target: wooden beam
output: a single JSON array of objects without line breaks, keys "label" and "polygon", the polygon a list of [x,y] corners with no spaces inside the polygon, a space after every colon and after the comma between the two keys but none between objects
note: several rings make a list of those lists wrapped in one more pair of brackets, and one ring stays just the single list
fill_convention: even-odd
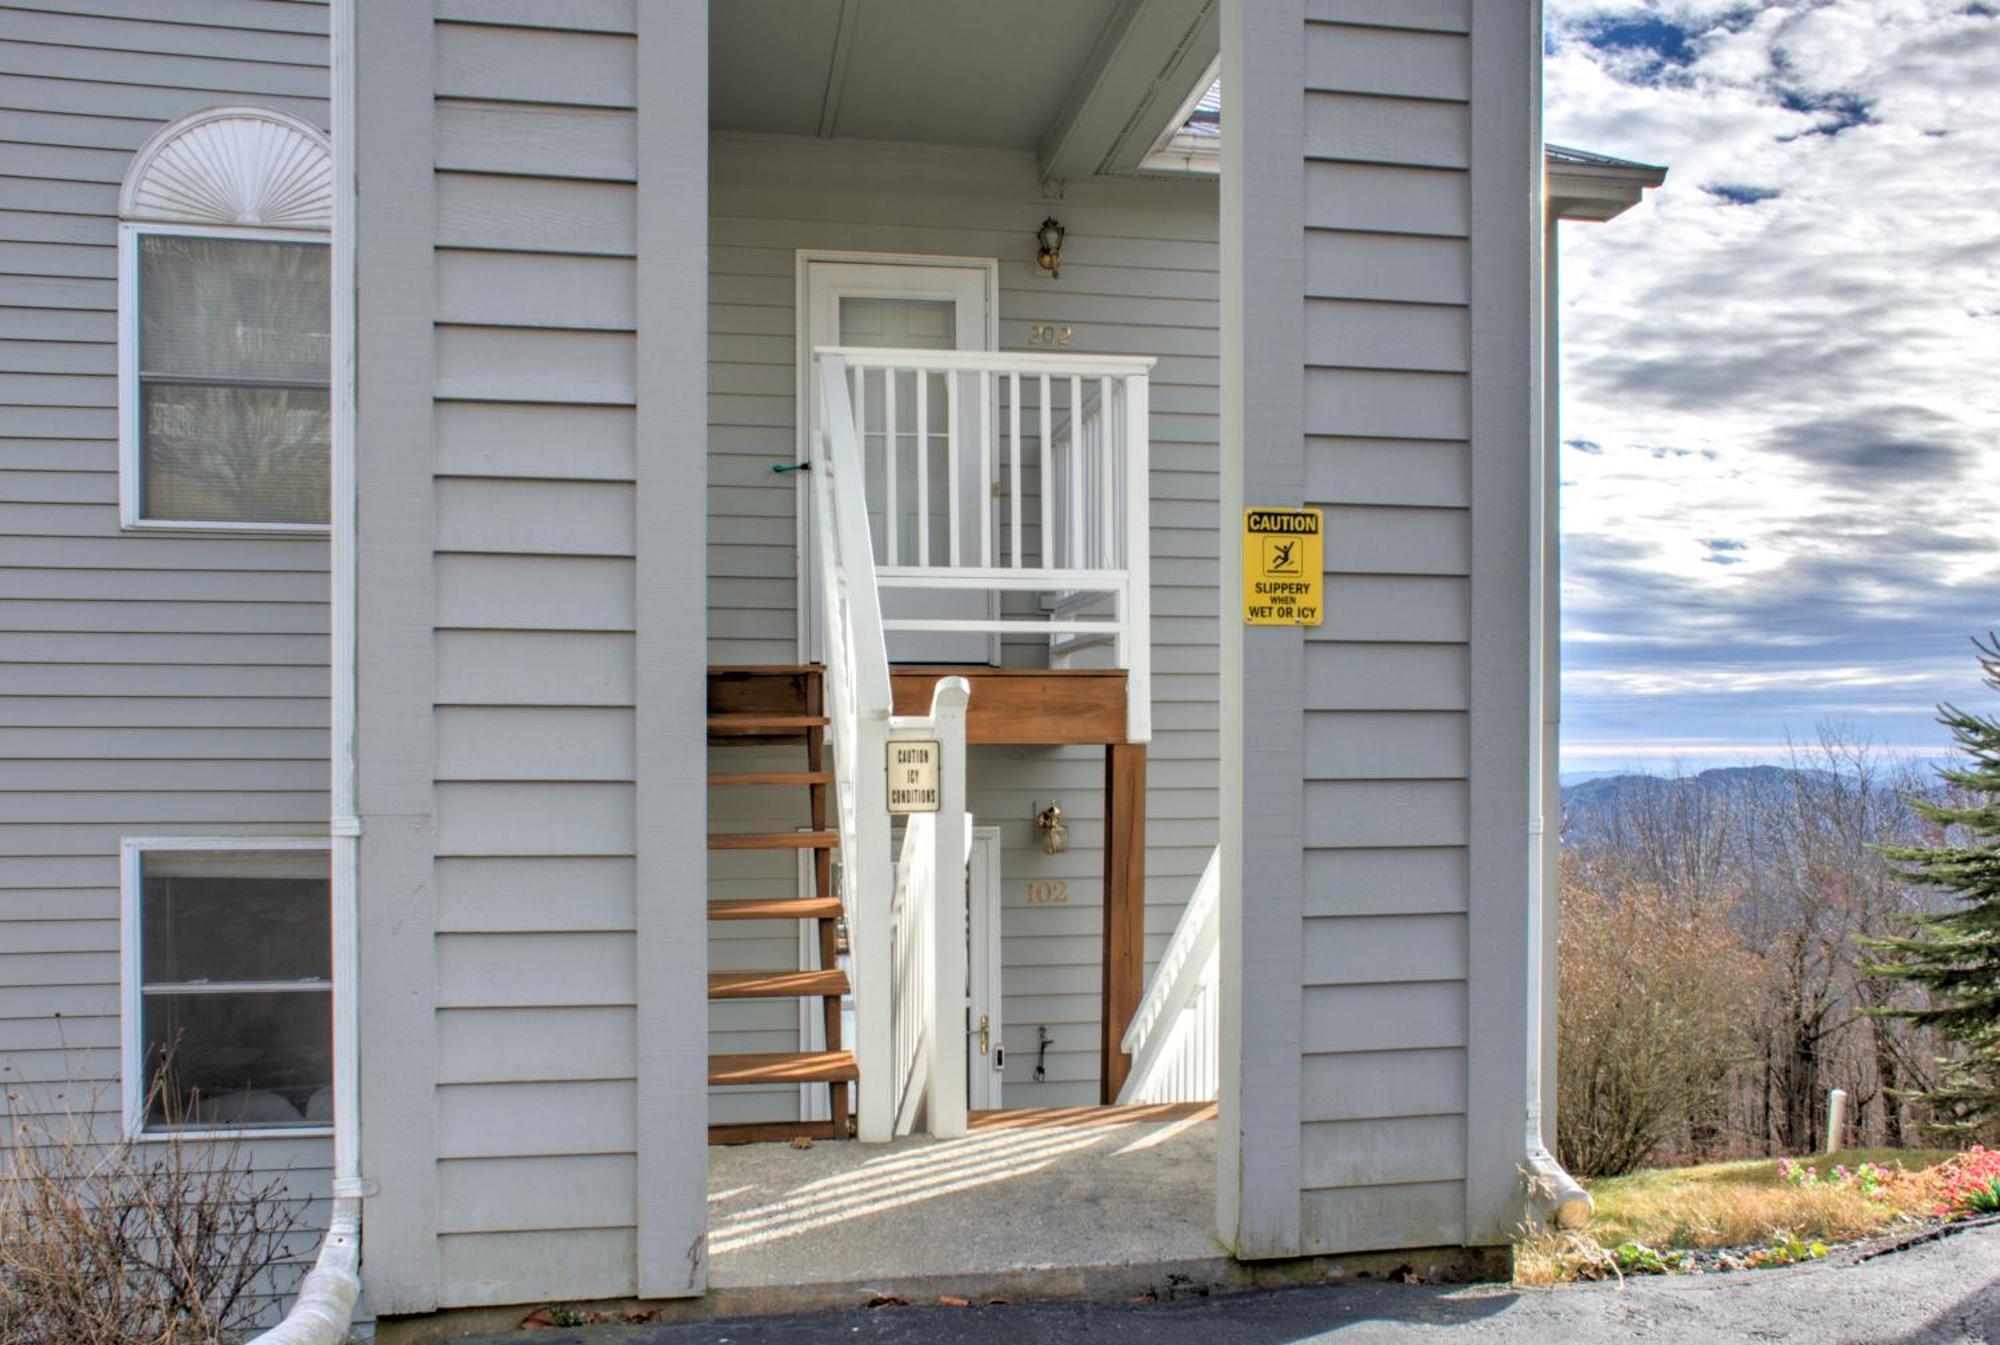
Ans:
[{"label": "wooden beam", "polygon": [[893,708],[897,714],[928,714],[933,688],[940,677],[963,676],[973,684],[967,708],[967,744],[1030,745],[1122,743],[1126,730],[1126,674],[1121,670],[1001,669],[965,666],[905,667],[892,669]]},{"label": "wooden beam", "polygon": [[1146,828],[1146,788],[1147,750],[1144,744],[1111,744],[1106,747],[1104,882],[1103,899],[1101,1101],[1114,1102],[1130,1068],[1131,1060],[1121,1043],[1143,996]]},{"label": "wooden beam", "polygon": [[1106,25],[1040,146],[1040,164],[1044,181],[1082,180],[1099,174],[1128,172],[1137,167],[1176,111],[1198,91],[1219,51],[1219,0],[1125,0]]}]

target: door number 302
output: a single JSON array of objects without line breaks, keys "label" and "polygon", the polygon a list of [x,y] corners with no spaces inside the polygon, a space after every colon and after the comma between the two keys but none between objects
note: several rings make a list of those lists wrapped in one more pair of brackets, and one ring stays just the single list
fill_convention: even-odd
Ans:
[{"label": "door number 302", "polygon": [[1075,335],[1074,327],[1069,325],[1039,324],[1032,324],[1029,329],[1029,345],[1033,347],[1059,348],[1069,346]]}]

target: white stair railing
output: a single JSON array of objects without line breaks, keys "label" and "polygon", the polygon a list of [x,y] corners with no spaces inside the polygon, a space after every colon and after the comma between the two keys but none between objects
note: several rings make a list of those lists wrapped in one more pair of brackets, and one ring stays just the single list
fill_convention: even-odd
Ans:
[{"label": "white stair railing", "polygon": [[[882,629],[907,635],[1033,635],[1048,640],[1054,667],[1082,646],[1110,644],[1115,667],[1128,671],[1128,742],[1150,741],[1150,357],[826,347],[814,352],[822,370],[837,363],[845,373],[839,407],[827,396],[815,410],[827,424],[841,418],[851,426],[868,479],[867,516],[881,520],[873,539],[879,585],[906,593],[986,595],[957,614],[888,615]],[[1035,612],[1002,610],[1010,594],[1038,599]]]},{"label": "white stair railing", "polygon": [[1122,1040],[1122,1049],[1132,1055],[1132,1066],[1116,1100],[1120,1104],[1149,1104],[1214,1101],[1219,1094],[1219,851],[1210,858],[1150,984]]},{"label": "white stair railing", "polygon": [[966,932],[970,828],[964,805],[963,771],[951,771],[947,763],[963,760],[965,711],[970,687],[964,678],[942,678],[934,692],[930,716],[895,718],[890,744],[920,736],[938,742],[941,751],[939,810],[908,815],[897,865],[891,919],[893,986],[895,1135],[923,1130],[939,1138],[963,1136],[967,1121],[967,1079],[961,1032],[967,1000]]},{"label": "white stair railing", "polygon": [[917,1016],[928,1069],[919,1085],[932,1134],[964,1133],[965,1077],[954,1027],[948,1052],[939,1050],[940,1003],[953,996],[963,1017],[966,902],[963,859],[939,864],[932,855],[932,878],[909,889],[934,937],[923,980],[924,1000],[897,999],[896,909],[899,883],[892,861],[887,774],[889,744],[898,738],[939,741],[940,808],[930,830],[962,847],[965,798],[964,708],[971,688],[962,678],[941,679],[928,716],[895,716],[866,504],[864,473],[843,363],[838,358],[820,361],[826,428],[808,438],[810,473],[819,526],[814,530],[815,566],[822,617],[829,746],[835,775],[840,889],[847,926],[855,1019],[853,1050],[860,1075],[855,1130],[860,1140],[881,1143],[898,1133],[901,1013]]}]

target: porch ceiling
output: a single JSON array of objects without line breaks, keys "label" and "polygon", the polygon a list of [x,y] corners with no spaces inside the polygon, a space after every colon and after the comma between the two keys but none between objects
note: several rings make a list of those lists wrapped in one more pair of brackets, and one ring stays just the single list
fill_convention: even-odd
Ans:
[{"label": "porch ceiling", "polygon": [[[1068,177],[1121,168],[1124,138],[1157,135],[1214,55],[1198,49],[1213,42],[1212,0],[757,0],[717,0],[711,7],[710,125],[715,129],[1039,151],[1049,171]],[[1080,157],[1074,144],[1080,132],[1091,142]]]}]

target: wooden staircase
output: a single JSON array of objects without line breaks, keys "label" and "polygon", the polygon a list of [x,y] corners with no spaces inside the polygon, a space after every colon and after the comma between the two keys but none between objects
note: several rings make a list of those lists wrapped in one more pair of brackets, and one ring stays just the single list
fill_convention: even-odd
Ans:
[{"label": "wooden staircase", "polygon": [[[709,669],[707,720],[711,787],[805,789],[810,806],[810,830],[713,833],[709,838],[710,850],[811,852],[812,895],[709,901],[709,921],[810,920],[817,929],[818,969],[720,972],[709,975],[708,994],[711,1001],[756,999],[819,1000],[826,1048],[820,1051],[710,1056],[709,1081],[712,1086],[825,1083],[829,1090],[829,1121],[712,1126],[711,1143],[736,1143],[794,1138],[847,1138],[850,1088],[859,1078],[854,1055],[842,1047],[841,997],[849,991],[847,975],[837,967],[842,906],[832,886],[832,858],[840,838],[829,825],[829,803],[834,781],[825,758],[826,725],[822,670],[815,666],[722,666]],[[798,744],[803,750],[802,769],[733,771],[720,768],[733,749]]]}]

